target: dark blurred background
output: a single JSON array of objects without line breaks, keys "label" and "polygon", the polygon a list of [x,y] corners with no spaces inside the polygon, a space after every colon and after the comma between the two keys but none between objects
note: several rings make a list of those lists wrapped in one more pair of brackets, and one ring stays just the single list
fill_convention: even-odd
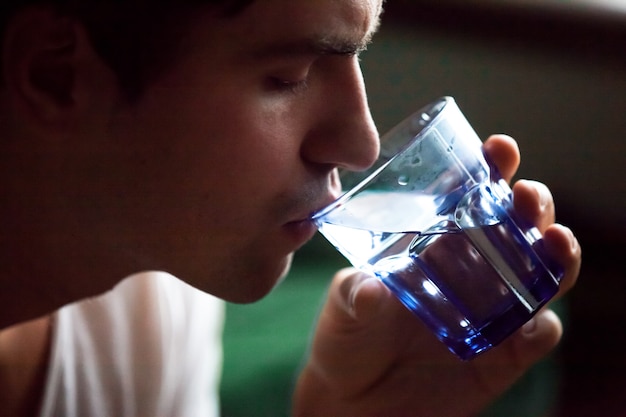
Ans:
[{"label": "dark blurred background", "polygon": [[[550,186],[557,204],[557,220],[575,229],[583,248],[583,267],[577,287],[560,304],[567,330],[559,351],[542,363],[484,416],[625,417],[626,413],[626,277],[621,263],[626,255],[626,25],[626,0],[421,0],[387,0],[380,33],[361,59],[373,115],[382,133],[437,96],[452,95],[481,137],[504,132],[518,139],[523,160],[518,177],[540,180]],[[287,415],[289,394],[297,367],[304,354],[313,322],[333,270],[346,264],[319,237],[301,252],[287,281],[265,300],[252,306],[229,306],[225,335],[225,372],[222,390],[224,417]]]},{"label": "dark blurred background", "polygon": [[578,285],[565,301],[567,325],[564,341],[557,358],[561,370],[555,416],[626,416],[626,274],[622,266],[626,248],[626,1],[485,0],[481,1],[408,1],[390,0],[387,5],[382,31],[363,60],[372,110],[381,130],[385,131],[405,115],[437,96],[452,95],[480,135],[484,137],[491,133],[508,133],[518,140],[522,154],[522,164],[518,177],[537,179],[549,185],[557,204],[557,220],[573,228],[583,246],[583,267]]}]

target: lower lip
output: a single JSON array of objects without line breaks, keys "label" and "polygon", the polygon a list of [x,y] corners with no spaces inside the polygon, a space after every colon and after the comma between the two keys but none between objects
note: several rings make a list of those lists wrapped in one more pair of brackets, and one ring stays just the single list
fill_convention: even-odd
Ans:
[{"label": "lower lip", "polygon": [[301,246],[313,237],[317,230],[317,227],[313,221],[309,220],[302,220],[288,223],[284,225],[284,228],[287,232],[292,238],[296,246],[299,247]]}]

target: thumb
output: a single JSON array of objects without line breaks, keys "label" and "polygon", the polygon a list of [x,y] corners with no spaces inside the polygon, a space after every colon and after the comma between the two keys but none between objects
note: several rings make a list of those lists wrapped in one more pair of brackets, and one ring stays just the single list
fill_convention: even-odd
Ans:
[{"label": "thumb", "polygon": [[332,282],[327,301],[321,313],[312,347],[310,362],[328,386],[332,386],[335,394],[342,396],[350,396],[366,390],[368,385],[378,379],[396,357],[398,332],[393,324],[399,311],[404,316],[403,308],[380,280],[370,275],[352,268],[338,271]]},{"label": "thumb", "polygon": [[338,272],[335,276],[330,291],[329,298],[341,312],[337,312],[339,317],[343,317],[346,326],[357,326],[360,324],[365,324],[378,313],[381,308],[388,291],[379,279],[365,272],[357,270],[353,268],[347,268]]}]

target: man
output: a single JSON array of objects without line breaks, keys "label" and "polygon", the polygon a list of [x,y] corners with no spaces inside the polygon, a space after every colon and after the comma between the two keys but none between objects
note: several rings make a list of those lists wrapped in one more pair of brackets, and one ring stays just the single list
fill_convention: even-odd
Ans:
[{"label": "man", "polygon": [[[369,112],[357,56],[375,33],[382,7],[381,0],[259,0],[199,4],[80,2],[5,5],[0,100],[2,204],[0,307],[0,381],[4,389],[0,415],[54,415],[106,408],[101,415],[198,415],[188,408],[199,396],[177,408],[155,402],[185,398],[183,383],[200,374],[210,374],[210,355],[200,353],[207,340],[191,341],[209,321],[219,317],[219,311],[202,309],[215,301],[193,292],[170,276],[148,274],[122,281],[125,276],[144,270],[163,270],[214,296],[234,302],[253,302],[268,293],[288,269],[293,252],[315,233],[308,215],[338,196],[337,168],[364,169],[376,159],[379,138]],[[381,415],[462,416],[476,412],[503,391],[558,342],[561,332],[559,319],[547,309],[501,346],[468,364],[456,360],[401,307],[380,282],[347,269],[337,274],[321,315],[311,354],[298,383],[294,399],[295,416]],[[550,253],[566,267],[563,292],[573,285],[580,265],[580,247],[569,230],[554,223],[554,207],[548,190],[538,183],[520,182],[514,188],[517,209],[543,231]],[[514,141],[495,135],[484,146],[507,180],[511,178],[520,160]],[[106,366],[125,368],[138,378],[127,386],[124,371],[110,381]],[[66,376],[74,357],[64,350],[80,344],[78,373]],[[64,308],[51,319],[49,314],[67,304],[103,293],[118,285],[112,294]],[[174,378],[152,367],[181,367],[196,364]],[[98,372],[81,373],[80,368],[102,360],[102,354],[108,358]],[[85,379],[87,385],[73,384],[71,397],[66,394],[75,375]],[[166,347],[179,341],[181,352],[164,354]],[[66,331],[72,334],[62,349],[57,344]],[[145,344],[134,334],[144,335],[155,343]],[[202,388],[212,386],[209,378],[201,378]],[[176,323],[164,334],[164,325]],[[84,339],[96,341],[83,347]]]}]

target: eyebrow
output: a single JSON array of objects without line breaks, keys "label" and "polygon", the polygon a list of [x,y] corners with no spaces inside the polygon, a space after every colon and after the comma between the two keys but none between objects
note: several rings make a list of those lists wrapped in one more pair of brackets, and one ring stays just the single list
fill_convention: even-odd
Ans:
[{"label": "eyebrow", "polygon": [[339,55],[344,56],[357,55],[365,50],[371,41],[371,35],[364,39],[357,41],[353,41],[341,38],[323,37],[311,37],[289,42],[275,43],[256,49],[253,54],[255,58],[264,59],[278,58],[285,56],[304,56],[309,55],[313,56],[330,55]]}]

